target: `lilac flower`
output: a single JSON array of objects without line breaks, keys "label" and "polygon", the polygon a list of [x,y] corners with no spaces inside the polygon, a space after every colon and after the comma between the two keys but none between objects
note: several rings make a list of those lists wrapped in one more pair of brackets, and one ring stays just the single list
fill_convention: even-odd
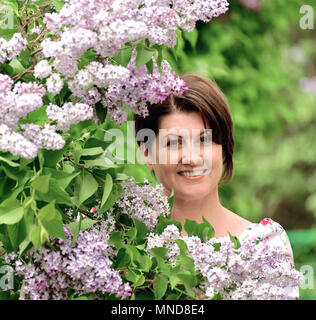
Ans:
[{"label": "lilac flower", "polygon": [[21,127],[23,131],[23,136],[35,144],[37,148],[45,149],[50,150],[59,150],[63,148],[65,144],[65,142],[60,135],[55,132],[56,127],[48,124],[45,124],[43,128],[37,125],[33,124],[22,124]]},{"label": "lilac flower", "polygon": [[46,110],[46,112],[49,118],[57,122],[56,129],[63,131],[68,131],[71,124],[76,124],[82,121],[91,119],[93,116],[93,108],[87,104],[80,103],[74,104],[70,102],[66,102],[62,107],[50,103]]},{"label": "lilac flower", "polygon": [[59,74],[57,73],[53,73],[46,81],[47,91],[55,95],[59,93],[63,87],[64,83]]},{"label": "lilac flower", "polygon": [[[134,49],[132,59],[127,67],[112,65],[107,59],[117,54],[125,44],[130,43],[133,50],[138,42],[148,38],[150,45],[158,44],[173,47],[176,43],[176,32],[179,26],[191,32],[198,20],[208,21],[217,16],[226,12],[228,8],[227,0],[195,1],[178,0],[168,1],[140,0],[128,1],[115,0],[107,2],[101,1],[68,0],[59,13],[46,13],[44,22],[50,31],[59,35],[60,40],[54,41],[48,38],[41,42],[44,58],[53,58],[55,71],[64,76],[73,95],[81,99],[81,102],[91,104],[100,101],[107,110],[111,120],[121,124],[127,119],[126,107],[145,117],[148,113],[147,103],[157,103],[163,101],[170,93],[181,94],[186,90],[184,82],[177,78],[166,61],[162,62],[162,75],[158,70],[155,59],[153,59],[154,67],[153,75],[149,75],[145,66],[135,67],[136,54]],[[101,56],[103,63],[94,61],[79,71],[76,59],[88,50],[92,50]],[[62,86],[61,79],[56,76],[50,77],[47,81],[47,90],[55,94],[59,93]],[[88,98],[87,88],[94,87],[93,99]],[[98,94],[96,88],[102,89]]]},{"label": "lilac flower", "polygon": [[47,60],[41,60],[34,68],[34,76],[37,78],[41,79],[41,80],[48,77],[52,74],[52,68],[49,64]]},{"label": "lilac flower", "polygon": [[169,213],[169,207],[168,198],[163,195],[163,189],[162,185],[158,184],[153,188],[147,179],[144,180],[144,185],[140,186],[135,183],[133,178],[130,178],[123,186],[123,193],[120,197],[116,204],[121,211],[121,213],[126,214],[132,218],[136,218],[145,223],[148,229],[151,230],[154,228],[158,221],[157,219],[159,215],[167,216]]},{"label": "lilac flower", "polygon": [[19,33],[15,33],[12,38],[8,41],[2,38],[0,38],[0,63],[5,63],[3,62],[14,60],[21,52],[21,51],[25,49],[27,45],[27,40],[23,38],[21,34]]},{"label": "lilac flower", "polygon": [[76,244],[71,246],[72,235],[69,229],[65,226],[65,232],[66,240],[51,238],[50,241],[55,250],[52,249],[46,245],[41,246],[36,252],[33,248],[27,253],[27,258],[32,260],[31,263],[24,265],[17,259],[17,255],[12,254],[6,255],[6,262],[9,263],[13,260],[15,265],[15,271],[17,275],[24,276],[24,286],[19,299],[34,300],[68,300],[69,298],[67,293],[68,289],[73,289],[77,295],[92,293],[98,294],[103,293],[115,294],[123,299],[131,295],[131,288],[129,283],[123,283],[118,271],[111,268],[112,261],[108,257],[108,245],[106,241],[93,232],[80,232]]},{"label": "lilac flower", "polygon": [[9,152],[14,155],[21,156],[27,159],[31,159],[37,157],[37,147],[33,143],[28,140],[21,134],[14,131],[6,125],[0,123],[0,150],[4,152]]},{"label": "lilac flower", "polygon": [[118,121],[127,117],[126,110],[123,115],[120,107],[123,105],[128,106],[135,113],[144,116],[148,116],[147,102],[152,104],[162,102],[170,93],[181,94],[186,90],[185,83],[175,76],[175,75],[167,61],[162,61],[162,75],[159,71],[155,60],[153,58],[153,63],[154,67],[153,74],[148,74],[147,71],[146,66],[142,65],[136,68],[136,54],[134,52],[127,68],[130,73],[128,80],[117,83],[110,83],[101,101],[104,107],[108,108],[111,119]]},{"label": "lilac flower", "polygon": [[287,250],[281,247],[272,247],[264,241],[257,243],[254,241],[248,241],[242,244],[239,249],[235,249],[234,245],[229,237],[215,238],[206,243],[202,243],[198,237],[192,237],[180,236],[178,229],[174,226],[167,226],[161,235],[149,233],[146,251],[148,251],[152,248],[162,246],[168,248],[166,257],[174,266],[180,251],[175,241],[178,238],[185,241],[188,247],[187,255],[194,260],[195,269],[200,271],[206,281],[201,281],[200,288],[204,290],[207,297],[212,298],[216,293],[220,293],[223,300],[265,299],[287,299],[292,298],[285,292],[298,286],[303,280],[303,275],[294,269],[292,262],[292,258]]}]

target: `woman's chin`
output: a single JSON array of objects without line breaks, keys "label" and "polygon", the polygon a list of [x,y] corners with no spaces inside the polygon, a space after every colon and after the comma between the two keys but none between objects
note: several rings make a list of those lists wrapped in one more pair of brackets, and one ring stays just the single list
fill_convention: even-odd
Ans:
[{"label": "woman's chin", "polygon": [[205,188],[203,188],[196,186],[189,186],[186,188],[175,188],[175,196],[183,201],[192,201],[202,199],[208,196],[210,192],[209,188],[207,191]]}]

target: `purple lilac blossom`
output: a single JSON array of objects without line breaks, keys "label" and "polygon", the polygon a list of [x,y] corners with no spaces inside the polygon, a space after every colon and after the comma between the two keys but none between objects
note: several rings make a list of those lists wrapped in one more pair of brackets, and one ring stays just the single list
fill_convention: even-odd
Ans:
[{"label": "purple lilac blossom", "polygon": [[82,121],[91,119],[93,116],[93,108],[87,104],[82,103],[78,103],[74,104],[71,102],[67,102],[61,107],[54,104],[50,103],[46,110],[46,112],[49,118],[57,122],[56,129],[64,132],[69,130],[71,124],[76,124]]},{"label": "purple lilac blossom", "polygon": [[162,185],[158,184],[153,188],[147,179],[144,179],[144,185],[138,185],[134,182],[134,178],[130,178],[128,181],[123,184],[123,193],[120,197],[116,204],[121,211],[121,213],[128,215],[132,218],[136,218],[143,222],[147,226],[148,230],[152,230],[158,222],[158,215],[168,216],[170,208],[169,207],[168,198],[163,195],[163,189]]},{"label": "purple lilac blossom", "polygon": [[56,133],[56,126],[45,124],[43,128],[34,124],[22,124],[21,127],[22,128],[24,137],[35,144],[37,148],[49,150],[59,150],[63,148],[66,143],[60,135]]},{"label": "purple lilac blossom", "polygon": [[24,264],[18,259],[16,254],[6,254],[6,262],[14,264],[16,274],[24,277],[24,286],[19,299],[30,300],[69,300],[68,289],[72,290],[79,295],[92,293],[101,294],[108,293],[113,294],[124,299],[131,295],[131,288],[128,282],[123,283],[118,271],[111,268],[112,261],[108,258],[108,246],[107,241],[103,239],[98,235],[92,232],[80,232],[76,243],[73,247],[71,244],[72,236],[70,229],[65,226],[64,228],[66,240],[51,238],[50,243],[56,249],[54,250],[46,245],[41,246],[36,252],[33,248],[27,253],[27,258],[31,259],[32,263]]},{"label": "purple lilac blossom", "polygon": [[[201,20],[206,22],[228,10],[228,4],[226,0],[197,1],[181,0],[165,1],[149,0],[113,0],[109,1],[93,0],[67,0],[59,13],[46,13],[44,21],[48,30],[59,35],[60,40],[54,42],[49,38],[44,39],[41,44],[43,57],[47,59],[54,58],[53,68],[62,76],[51,75],[46,84],[48,92],[55,94],[60,92],[64,80],[68,82],[68,86],[74,96],[80,98],[82,102],[92,104],[101,100],[103,105],[107,110],[111,120],[121,125],[127,118],[126,106],[136,113],[145,117],[148,113],[147,103],[157,103],[163,101],[170,93],[181,94],[186,90],[184,82],[177,78],[166,61],[162,62],[162,75],[158,70],[154,59],[154,71],[152,75],[147,74],[146,66],[135,67],[135,53],[126,68],[121,66],[113,65],[106,60],[110,57],[116,55],[126,43],[133,43],[132,48],[140,41],[147,39],[151,45],[157,44],[172,47],[176,45],[177,30],[179,26],[190,32],[195,26],[196,21]],[[93,50],[102,57],[105,64],[95,61],[85,68],[78,71],[77,59],[88,50]],[[49,66],[41,61],[36,69],[36,76],[44,79],[50,72]],[[93,86],[93,99],[86,88]],[[102,92],[96,93],[98,87]]]},{"label": "purple lilac blossom", "polygon": [[227,237],[216,239],[215,243],[202,243],[198,237],[194,237],[180,236],[178,229],[173,225],[168,225],[161,235],[150,233],[148,237],[146,252],[153,248],[162,246],[168,248],[166,257],[170,260],[171,265],[175,265],[176,259],[180,252],[174,240],[178,238],[185,241],[188,247],[187,255],[191,257],[194,261],[195,269],[200,271],[205,280],[201,282],[200,288],[205,292],[206,297],[211,298],[219,292],[223,300],[272,300],[285,299],[290,298],[286,295],[285,290],[290,287],[296,287],[302,282],[304,277],[300,272],[295,270],[292,264],[292,258],[286,249],[279,247],[271,247],[264,241],[257,243],[254,241],[248,241],[244,243],[237,249],[234,248],[234,243]]},{"label": "purple lilac blossom", "polygon": [[0,38],[0,63],[5,63],[6,61],[10,61],[15,59],[21,52],[21,51],[25,49],[27,45],[27,40],[23,38],[21,34],[19,33],[15,33],[12,38],[8,41],[2,38]]}]

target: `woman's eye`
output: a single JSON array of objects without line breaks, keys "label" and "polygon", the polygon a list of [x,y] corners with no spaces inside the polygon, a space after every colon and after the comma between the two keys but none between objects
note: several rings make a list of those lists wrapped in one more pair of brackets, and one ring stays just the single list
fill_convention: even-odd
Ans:
[{"label": "woman's eye", "polygon": [[201,142],[206,142],[204,143],[212,142],[212,136],[210,135],[206,135],[208,136],[202,136],[200,139]]},{"label": "woman's eye", "polygon": [[171,140],[167,142],[167,146],[172,146],[170,147],[178,146],[179,145],[179,141],[177,140]]}]

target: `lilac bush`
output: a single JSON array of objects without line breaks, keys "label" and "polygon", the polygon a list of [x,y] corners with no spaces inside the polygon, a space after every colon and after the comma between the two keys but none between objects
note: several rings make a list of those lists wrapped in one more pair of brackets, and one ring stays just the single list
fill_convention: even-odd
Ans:
[{"label": "lilac bush", "polygon": [[118,271],[111,268],[112,262],[107,253],[109,247],[106,240],[102,239],[99,235],[92,232],[80,232],[77,239],[76,244],[72,247],[72,234],[69,228],[64,228],[66,240],[51,238],[49,246],[45,245],[41,247],[36,251],[30,249],[25,258],[30,260],[30,263],[24,264],[18,259],[16,254],[8,254],[5,261],[8,263],[15,259],[14,265],[16,274],[24,277],[24,283],[23,292],[20,299],[41,300],[66,300],[70,299],[69,290],[73,290],[75,294],[80,295],[88,293],[106,293],[113,294],[124,299],[130,296],[131,289],[128,282],[123,283],[122,279]]}]

